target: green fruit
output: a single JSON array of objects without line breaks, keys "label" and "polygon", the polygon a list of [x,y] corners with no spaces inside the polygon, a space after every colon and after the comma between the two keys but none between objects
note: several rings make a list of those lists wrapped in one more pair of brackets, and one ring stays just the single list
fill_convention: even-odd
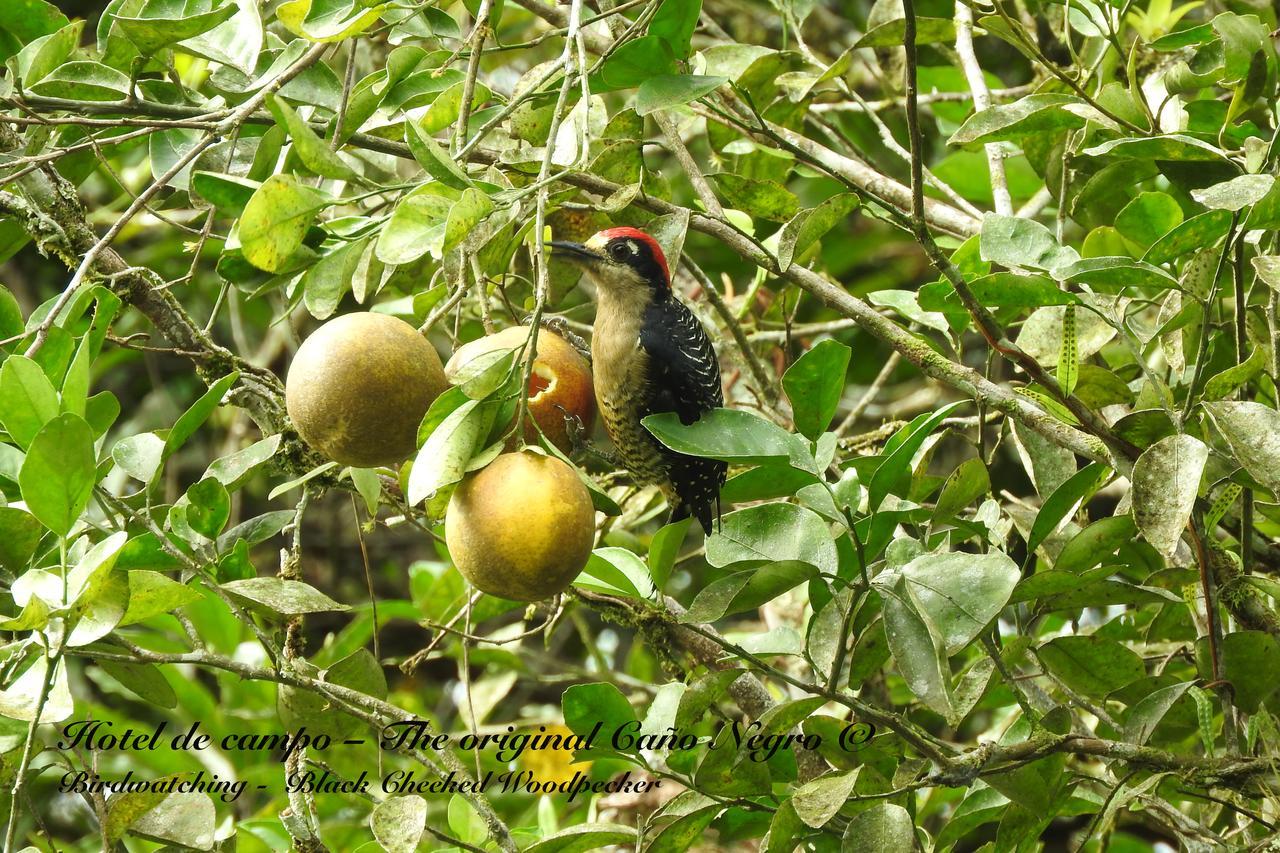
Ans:
[{"label": "green fruit", "polygon": [[432,345],[411,325],[389,315],[365,312],[343,315],[324,324],[305,340],[291,363],[286,383],[287,411],[300,435],[321,454],[344,465],[364,468],[398,464],[416,451],[418,428],[431,402],[448,386],[439,357]]}]

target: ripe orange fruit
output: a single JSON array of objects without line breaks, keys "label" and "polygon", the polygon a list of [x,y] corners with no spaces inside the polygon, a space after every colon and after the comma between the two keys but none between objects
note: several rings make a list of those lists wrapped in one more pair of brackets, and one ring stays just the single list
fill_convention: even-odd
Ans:
[{"label": "ripe orange fruit", "polygon": [[[558,335],[544,328],[538,331],[537,350],[529,385],[529,414],[537,425],[525,423],[525,441],[532,444],[537,443],[537,427],[563,452],[568,453],[572,446],[565,418],[566,414],[578,417],[588,435],[594,424],[596,408],[590,363],[574,347]],[[482,355],[497,350],[510,350],[525,346],[530,330],[526,327],[510,327],[501,331],[470,342],[457,349],[445,367],[445,375],[453,382],[464,367]]]},{"label": "ripe orange fruit", "polygon": [[390,315],[363,312],[344,315],[327,322],[305,339],[292,360],[286,382],[286,410],[302,438],[321,454],[346,466],[371,467],[396,464],[415,453],[418,427],[432,401],[448,386],[439,357],[433,346],[411,325]]},{"label": "ripe orange fruit", "polygon": [[446,514],[445,538],[455,566],[477,588],[491,595],[521,601],[538,601],[562,592],[575,579],[590,558],[595,532],[595,517],[589,493],[573,468],[559,459],[530,450],[502,454],[484,468],[464,478],[451,497]]}]

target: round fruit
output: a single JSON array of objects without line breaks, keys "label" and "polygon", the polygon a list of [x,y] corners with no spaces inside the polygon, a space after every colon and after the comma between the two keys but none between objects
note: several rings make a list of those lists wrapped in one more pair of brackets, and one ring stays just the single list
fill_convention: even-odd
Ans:
[{"label": "round fruit", "polygon": [[[578,417],[588,435],[593,426],[596,412],[590,363],[572,345],[550,330],[540,328],[537,340],[537,350],[529,385],[529,413],[537,427],[530,423],[525,423],[525,441],[536,443],[538,427],[556,447],[566,454],[573,448],[565,418],[566,413]],[[526,327],[510,327],[497,333],[470,342],[457,349],[445,367],[445,374],[451,381],[455,379],[464,366],[486,353],[498,350],[520,348],[527,340],[530,330]]]},{"label": "round fruit", "polygon": [[556,595],[569,586],[589,560],[594,538],[594,513],[587,489],[571,466],[556,458],[531,451],[502,454],[483,469],[466,477],[453,493],[447,509],[445,538],[456,568],[477,588],[491,595],[521,601],[537,601]]},{"label": "round fruit", "polygon": [[416,451],[418,426],[433,400],[448,387],[437,351],[412,325],[389,315],[365,312],[343,315],[324,324],[303,342],[290,366],[286,382],[287,411],[300,435],[316,450],[340,464],[358,467],[374,467],[399,463]]}]

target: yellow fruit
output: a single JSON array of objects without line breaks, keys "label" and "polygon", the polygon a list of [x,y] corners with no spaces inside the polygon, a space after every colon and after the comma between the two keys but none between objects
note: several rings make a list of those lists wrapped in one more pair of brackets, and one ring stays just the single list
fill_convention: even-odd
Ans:
[{"label": "yellow fruit", "polygon": [[[530,380],[529,414],[549,440],[563,452],[568,453],[572,447],[565,419],[565,413],[578,417],[588,435],[593,427],[596,408],[590,363],[574,347],[558,335],[546,329],[539,329],[537,341],[537,354]],[[469,342],[456,350],[445,367],[445,375],[452,381],[466,365],[486,353],[501,349],[514,349],[524,345],[529,335],[528,327],[510,327],[497,333]],[[531,423],[525,423],[525,441],[532,444],[537,442],[537,428]]]},{"label": "yellow fruit", "polygon": [[432,401],[448,387],[439,356],[431,344],[410,324],[386,314],[350,313],[325,323],[305,340],[292,360],[286,382],[287,411],[300,435],[321,454],[346,466],[371,467],[397,464],[415,452],[418,426]]},{"label": "yellow fruit", "polygon": [[558,459],[528,450],[500,455],[486,467],[464,479],[450,499],[446,516],[446,542],[456,567],[477,589],[495,596],[521,601],[538,601],[560,593],[577,577],[590,556],[595,533],[594,513],[588,491],[572,467]]}]

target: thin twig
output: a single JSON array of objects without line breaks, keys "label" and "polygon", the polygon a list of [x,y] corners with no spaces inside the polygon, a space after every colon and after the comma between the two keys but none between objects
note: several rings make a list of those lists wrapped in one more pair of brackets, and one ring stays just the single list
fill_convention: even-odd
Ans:
[{"label": "thin twig", "polygon": [[[990,105],[990,95],[982,69],[977,60],[973,40],[973,12],[966,3],[960,2],[955,4],[956,49],[972,94],[975,112],[986,110]],[[1005,215],[1011,215],[1013,211],[1011,198],[1004,166],[1003,155],[999,143],[989,143],[984,146],[990,173],[990,180],[996,212]]]}]

